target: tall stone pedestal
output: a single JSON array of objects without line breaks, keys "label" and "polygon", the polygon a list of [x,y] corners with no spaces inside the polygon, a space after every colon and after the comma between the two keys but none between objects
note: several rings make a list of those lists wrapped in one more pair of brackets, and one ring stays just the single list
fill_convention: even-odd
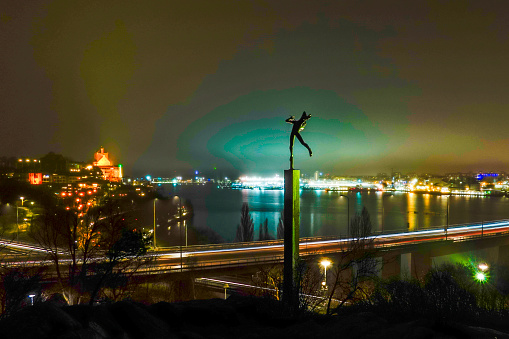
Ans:
[{"label": "tall stone pedestal", "polygon": [[297,268],[299,256],[299,238],[300,216],[300,196],[299,192],[300,186],[300,170],[285,170],[284,179],[284,269],[283,292],[283,301],[289,306],[293,308],[298,307],[299,295],[299,280]]}]

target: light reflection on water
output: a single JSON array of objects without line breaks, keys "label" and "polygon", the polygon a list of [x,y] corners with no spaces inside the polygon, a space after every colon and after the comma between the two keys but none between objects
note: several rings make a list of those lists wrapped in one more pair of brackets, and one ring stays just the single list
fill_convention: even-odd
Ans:
[{"label": "light reflection on water", "polygon": [[[350,219],[365,206],[370,214],[374,231],[381,231],[382,219],[382,209],[384,217],[383,225],[385,231],[407,230],[411,231],[426,228],[442,226],[447,223],[447,207],[449,198],[449,225],[509,218],[509,199],[504,197],[446,196],[411,193],[398,193],[382,198],[382,192],[351,192],[347,193],[301,190],[301,218],[300,233],[301,237],[318,236],[347,236],[348,200],[350,204]],[[219,189],[212,184],[203,186],[165,186],[167,196],[178,195],[193,205],[194,217],[189,222],[190,232],[202,233],[216,241],[233,242],[239,222],[242,203],[248,203],[255,226],[255,240],[258,240],[259,226],[267,219],[270,234],[275,237],[277,233],[277,227],[284,203],[284,194],[282,190],[239,190]],[[160,225],[157,235],[161,242],[169,241],[165,231],[166,225]],[[342,198],[339,194],[347,194],[349,199]],[[196,240],[190,236],[189,244]]]}]

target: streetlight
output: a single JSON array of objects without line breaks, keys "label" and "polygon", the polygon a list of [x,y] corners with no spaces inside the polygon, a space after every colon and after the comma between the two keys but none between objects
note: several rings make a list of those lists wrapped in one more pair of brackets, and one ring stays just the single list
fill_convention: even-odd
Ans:
[{"label": "streetlight", "polygon": [[[16,212],[17,228],[17,236],[16,238],[18,242],[19,240],[19,205],[20,204],[16,203]],[[23,207],[24,198],[25,199],[24,197],[20,197],[20,199]]]},{"label": "streetlight", "polygon": [[394,195],[391,193],[385,194],[385,192],[382,196],[382,224],[381,222],[382,226],[382,234],[384,231],[384,198],[387,197]]},{"label": "streetlight", "polygon": [[341,197],[345,197],[347,200],[347,238],[350,237],[350,225],[349,210],[350,212],[349,203],[349,197],[346,195],[340,194]]},{"label": "streetlight", "polygon": [[31,304],[33,307],[34,303],[34,297],[37,295],[33,294],[29,294],[28,297],[29,297],[31,301]]},{"label": "streetlight", "polygon": [[224,287],[225,291],[224,298],[226,301],[227,297],[227,290],[229,287],[229,286],[226,282],[223,287]]},{"label": "streetlight", "polygon": [[487,278],[485,273],[483,272],[477,272],[475,276],[475,277],[477,281],[482,283],[486,281]]},{"label": "streetlight", "polygon": [[[181,272],[183,271],[183,267],[182,248],[182,227],[183,226],[179,225],[179,231],[180,237],[179,235],[180,241],[180,250],[181,268]],[[178,198],[179,200],[179,205],[178,209],[179,215],[179,224],[180,224],[182,220],[181,204],[181,200],[180,196],[176,195],[173,199]],[[186,240],[187,238],[187,228],[186,230]]]},{"label": "streetlight", "polygon": [[450,201],[450,196],[451,195],[447,196],[447,202],[446,219],[445,236],[445,240],[447,240],[447,235],[449,223],[449,216],[450,206],[449,199]]},{"label": "streetlight", "polygon": [[322,283],[322,288],[325,290],[327,290],[327,276],[326,278],[327,267],[330,266],[331,263],[330,260],[324,259],[319,263],[324,267],[324,281]]},{"label": "streetlight", "polygon": [[478,270],[475,274],[475,278],[479,283],[483,283],[487,281],[488,277],[488,271],[489,267],[486,263],[482,263],[478,265],[479,272]]},{"label": "streetlight", "polygon": [[155,198],[153,202],[153,227],[154,245],[154,249],[157,249],[156,242],[156,202],[157,198]]}]

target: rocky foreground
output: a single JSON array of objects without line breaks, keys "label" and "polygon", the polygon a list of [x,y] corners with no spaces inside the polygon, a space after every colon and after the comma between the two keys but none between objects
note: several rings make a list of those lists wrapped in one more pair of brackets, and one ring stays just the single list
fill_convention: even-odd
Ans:
[{"label": "rocky foreground", "polygon": [[420,338],[509,338],[509,334],[490,329],[469,326],[464,324],[451,324],[439,326],[432,321],[423,319],[406,322],[393,321],[371,313],[362,312],[349,315],[329,317],[306,313],[290,317],[279,304],[270,300],[244,297],[231,297],[226,300],[217,299],[174,303],[161,302],[149,306],[128,301],[92,306],[85,305],[67,306],[60,306],[50,303],[41,303],[24,309],[8,318],[0,321],[0,338],[120,338],[124,339],[137,338],[260,338],[268,339],[276,338]]}]

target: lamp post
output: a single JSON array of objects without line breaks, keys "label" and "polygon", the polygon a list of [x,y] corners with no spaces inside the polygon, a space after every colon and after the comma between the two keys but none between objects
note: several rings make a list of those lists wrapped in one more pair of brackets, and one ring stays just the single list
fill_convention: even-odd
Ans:
[{"label": "lamp post", "polygon": [[340,194],[341,197],[345,197],[347,200],[347,238],[351,237],[350,236],[350,222],[349,213],[350,209],[349,204],[349,197],[346,195]]},{"label": "lamp post", "polygon": [[32,293],[33,294],[29,294],[28,297],[29,297],[31,301],[31,304],[33,307],[34,303],[34,298],[36,295]]},{"label": "lamp post", "polygon": [[16,217],[17,231],[17,235],[16,240],[19,241],[19,214],[18,209],[19,207],[17,202],[16,204]]},{"label": "lamp post", "polygon": [[331,262],[329,260],[325,259],[320,262],[320,263],[324,268],[324,281],[322,283],[322,288],[325,290],[327,290],[327,278],[326,274],[327,270],[327,267],[330,266]]},{"label": "lamp post", "polygon": [[[16,212],[17,228],[17,236],[16,238],[18,242],[19,240],[19,205],[20,204],[16,203]],[[20,197],[20,199],[23,207],[24,198],[25,199],[24,197]]]},{"label": "lamp post", "polygon": [[[182,247],[182,227],[183,226],[179,225],[179,230],[180,246],[180,250],[181,268],[181,273],[183,270],[183,266]],[[179,211],[179,224],[180,224],[182,220],[181,204],[181,200],[180,196],[176,196],[173,198],[178,198],[179,202],[178,213]]]},{"label": "lamp post", "polygon": [[224,298],[226,301],[227,297],[227,290],[229,287],[229,286],[226,282],[223,287],[224,287],[225,291],[224,294]]},{"label": "lamp post", "polygon": [[475,279],[480,283],[484,283],[486,282],[488,278],[488,274],[487,272],[489,268],[489,267],[486,263],[482,263],[478,265],[479,272],[478,270],[475,274]]},{"label": "lamp post", "polygon": [[153,227],[154,245],[154,249],[157,249],[156,242],[156,202],[157,198],[154,198],[153,205]]},{"label": "lamp post", "polygon": [[447,240],[447,235],[449,223],[449,214],[450,206],[449,199],[450,201],[450,196],[451,195],[447,196],[447,202],[446,219],[445,236],[445,240]]},{"label": "lamp post", "polygon": [[394,195],[391,193],[385,194],[385,192],[382,196],[382,224],[381,222],[382,228],[382,234],[384,231],[384,198],[387,197]]}]

